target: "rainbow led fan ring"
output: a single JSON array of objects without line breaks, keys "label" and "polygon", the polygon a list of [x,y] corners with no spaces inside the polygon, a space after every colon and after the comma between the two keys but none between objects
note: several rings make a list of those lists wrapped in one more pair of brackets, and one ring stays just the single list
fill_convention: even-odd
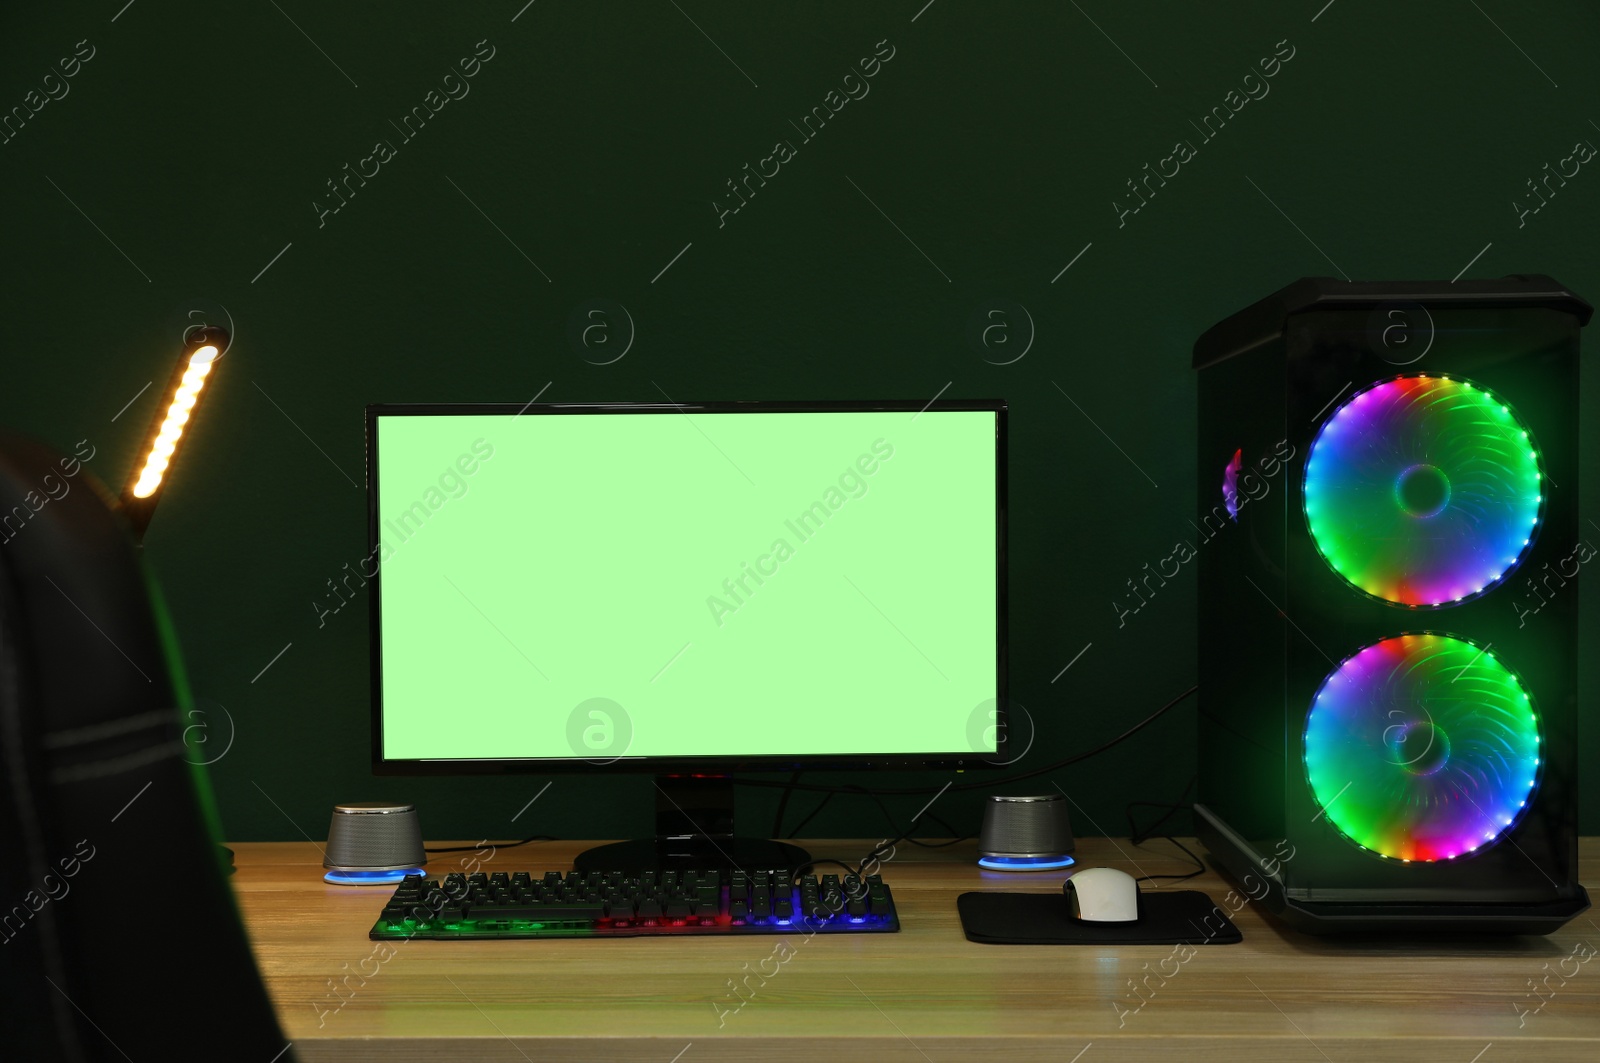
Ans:
[{"label": "rainbow led fan ring", "polygon": [[1530,800],[1539,775],[1541,737],[1538,717],[1520,680],[1485,647],[1451,636],[1423,632],[1386,638],[1351,655],[1326,677],[1314,698],[1304,732],[1303,754],[1309,784],[1322,816],[1352,842],[1382,856],[1405,861],[1435,861],[1462,856],[1485,847],[1508,832]]},{"label": "rainbow led fan ring", "polygon": [[1511,572],[1526,554],[1535,535],[1543,504],[1542,475],[1537,449],[1527,428],[1503,401],[1472,382],[1444,376],[1407,375],[1363,389],[1338,408],[1321,427],[1308,455],[1304,486],[1305,512],[1313,541],[1324,560],[1351,585],[1378,599],[1413,607],[1449,605],[1476,596]]}]

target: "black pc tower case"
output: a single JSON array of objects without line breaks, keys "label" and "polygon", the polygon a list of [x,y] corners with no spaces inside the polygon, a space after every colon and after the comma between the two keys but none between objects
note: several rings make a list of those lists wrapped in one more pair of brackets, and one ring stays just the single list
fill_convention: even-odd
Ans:
[{"label": "black pc tower case", "polygon": [[1304,278],[1212,327],[1194,345],[1198,381],[1199,773],[1196,832],[1225,870],[1291,925],[1316,933],[1454,931],[1549,933],[1589,906],[1577,876],[1576,772],[1578,595],[1573,577],[1600,537],[1582,535],[1578,514],[1579,335],[1592,307],[1547,276],[1514,276],[1494,281],[1366,283]]}]

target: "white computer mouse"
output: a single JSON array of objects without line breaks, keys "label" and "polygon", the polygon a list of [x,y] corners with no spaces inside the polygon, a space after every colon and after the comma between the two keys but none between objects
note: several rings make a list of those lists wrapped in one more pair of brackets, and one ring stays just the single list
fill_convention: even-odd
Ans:
[{"label": "white computer mouse", "polygon": [[1098,923],[1125,923],[1137,921],[1139,887],[1134,877],[1120,870],[1102,867],[1081,869],[1064,882],[1063,889],[1073,917],[1082,921]]}]

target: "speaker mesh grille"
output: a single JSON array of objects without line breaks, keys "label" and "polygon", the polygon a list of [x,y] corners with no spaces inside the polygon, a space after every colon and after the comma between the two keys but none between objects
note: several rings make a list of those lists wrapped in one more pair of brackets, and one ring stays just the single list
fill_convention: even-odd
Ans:
[{"label": "speaker mesh grille", "polygon": [[368,806],[358,811],[346,812],[336,809],[331,820],[324,867],[352,870],[382,870],[419,866],[425,862],[419,817],[413,807],[395,806],[395,811],[381,812],[374,810],[385,806]]}]

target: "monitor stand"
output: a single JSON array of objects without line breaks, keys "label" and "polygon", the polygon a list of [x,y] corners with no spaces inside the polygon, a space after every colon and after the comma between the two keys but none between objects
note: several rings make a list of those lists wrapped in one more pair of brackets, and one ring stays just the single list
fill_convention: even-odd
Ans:
[{"label": "monitor stand", "polygon": [[810,854],[801,847],[780,841],[734,836],[734,789],[731,775],[664,775],[655,777],[656,837],[596,846],[577,855],[573,866],[580,872],[618,870],[633,872],[693,869],[726,869],[748,871],[798,868],[810,861]]}]

